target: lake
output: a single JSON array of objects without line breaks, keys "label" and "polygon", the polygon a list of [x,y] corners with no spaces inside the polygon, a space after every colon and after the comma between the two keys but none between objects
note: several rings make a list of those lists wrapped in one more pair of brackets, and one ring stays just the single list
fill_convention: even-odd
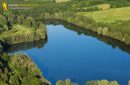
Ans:
[{"label": "lake", "polygon": [[21,44],[12,46],[6,51],[9,53],[25,53],[31,57],[31,58],[36,64],[40,69],[45,77],[46,78],[51,81],[53,85],[55,85],[56,81],[60,80],[64,80],[68,78],[72,80],[72,82],[75,82],[81,84],[79,85],[83,85],[89,80],[100,80],[104,79],[111,80],[116,80],[122,85],[127,85],[128,81],[129,79],[130,81],[130,51],[129,46],[125,45],[122,43],[112,39],[98,35],[90,31],[80,30],[83,29],[72,25],[67,25],[60,23],[59,24],[52,22],[51,24],[51,22],[46,25],[48,33],[48,40],[46,41],[39,41],[32,43]]}]

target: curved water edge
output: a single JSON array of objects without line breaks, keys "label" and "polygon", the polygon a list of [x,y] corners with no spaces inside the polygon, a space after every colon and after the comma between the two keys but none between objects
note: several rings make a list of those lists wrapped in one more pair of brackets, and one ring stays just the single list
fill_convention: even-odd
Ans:
[{"label": "curved water edge", "polygon": [[[39,45],[42,46],[42,42],[43,43],[43,47],[38,48],[37,45],[38,43],[32,45],[28,47],[27,44],[28,46],[27,42],[24,46],[24,44],[20,45],[21,44],[14,46],[10,47],[11,51],[7,50],[8,53],[15,53],[20,52],[24,53],[24,52],[28,54],[41,70],[45,77],[53,83],[51,84],[55,84],[57,80],[69,78],[74,82],[76,82],[80,84],[81,85],[85,83],[87,79],[88,80],[97,80],[104,79],[107,73],[103,73],[106,72],[107,72],[107,70],[113,71],[114,70],[120,69],[121,71],[121,68],[125,67],[126,70],[130,70],[127,68],[129,67],[128,63],[129,57],[129,46],[117,40],[112,39],[108,37],[105,37],[101,35],[99,35],[91,31],[87,31],[82,29],[81,28],[74,25],[59,21],[52,20],[50,21],[46,21],[46,22],[48,30],[48,39],[46,44],[44,42],[40,41],[39,40]],[[80,50],[83,50],[81,51],[75,52],[73,51],[68,54],[68,51],[64,49],[68,49],[64,43],[65,46],[61,45],[63,44],[62,40],[64,41],[64,39],[60,40],[62,39],[61,38],[69,38],[66,40],[71,40],[67,42],[72,42],[77,48],[77,45],[81,46]],[[68,74],[70,73],[64,74],[67,76],[71,76],[69,77],[64,78],[64,76],[60,76],[61,74],[58,70],[54,70],[60,63],[62,67],[60,68],[64,68],[63,72],[63,73],[67,73],[65,72],[64,71],[71,71],[74,73],[78,72],[79,73],[78,77],[82,79],[73,79],[74,76],[76,76],[76,74],[74,75]],[[97,65],[98,69],[95,69],[98,71],[102,69],[103,74],[101,76],[97,75],[96,75],[95,71],[93,72],[89,72],[86,68],[82,66],[86,65],[87,65],[89,69],[92,69],[91,65],[88,64],[92,64],[92,63],[94,60]],[[96,49],[98,50],[99,49],[103,52],[105,52],[100,55],[94,55],[96,56],[88,55],[86,54],[90,54],[92,52],[96,54],[98,53],[95,50],[94,52],[90,49],[91,52],[89,53],[85,47],[84,46],[84,45],[89,47],[89,46],[85,44],[90,44],[88,43],[84,43],[84,41],[85,39],[85,42],[89,42],[93,43],[92,46],[93,50]],[[128,83],[128,76],[125,75],[127,79],[123,78],[125,79],[121,81],[120,77],[119,83],[123,84],[123,85]],[[108,56],[104,53],[111,49],[112,50],[113,48],[113,52],[115,50],[118,52],[108,54]],[[114,79],[118,80],[117,76],[117,74],[121,72],[115,72],[118,73],[116,74],[112,74],[116,76],[114,77],[112,78],[109,76],[108,80],[114,80]],[[79,67],[82,67],[79,69],[84,69],[85,72],[79,71],[78,69],[73,71],[70,69],[75,69]],[[93,49],[93,45],[97,47],[96,43],[97,44],[101,44],[102,47],[96,48],[94,47]],[[83,73],[87,75],[84,79],[81,77]],[[118,49],[119,48],[128,53],[128,55]],[[90,41],[86,41],[87,40],[92,40],[90,39],[94,40],[95,44],[94,43]],[[100,43],[99,40],[105,42],[107,44]],[[58,42],[62,42],[62,44],[56,44],[54,43]],[[76,60],[79,64],[75,66],[75,62]],[[18,46],[22,46],[18,48],[20,49],[16,49],[14,48]],[[62,35],[58,36],[58,32],[59,33],[61,32]],[[62,50],[56,49],[60,47],[58,46],[60,45],[60,46]],[[78,56],[73,53],[78,53],[79,56]],[[120,68],[116,68],[120,65],[122,66]],[[80,35],[82,39],[78,39]],[[115,53],[119,53],[118,57]],[[102,68],[108,69],[104,71]],[[108,46],[112,46],[113,47],[112,49]],[[59,29],[59,32],[57,28],[61,28],[63,29]],[[96,61],[100,61],[102,63],[97,62],[97,64]],[[83,61],[84,65],[82,65],[81,61],[82,63]],[[117,66],[115,63],[113,62],[117,62]],[[72,64],[72,68],[70,64],[70,62]],[[127,74],[129,72],[127,72],[123,74]],[[69,67],[70,70],[68,70],[68,68],[66,67]],[[104,48],[104,47],[108,49],[107,50],[105,49]],[[100,58],[95,58],[98,56]],[[65,62],[65,61],[68,62],[68,64],[66,63]],[[124,71],[122,71],[122,76]],[[54,31],[54,34],[49,34],[52,33],[53,33]],[[95,38],[98,39],[98,40],[95,40]],[[81,40],[82,41],[77,41],[77,40]],[[74,42],[77,43],[75,45],[74,43]],[[71,47],[71,45],[67,44],[68,45]],[[53,58],[53,57],[57,57],[58,58]],[[49,74],[49,73],[53,73],[54,74]],[[84,50],[85,52],[88,52],[86,53],[84,53]],[[87,56],[91,56],[91,57],[87,57]],[[98,78],[94,78],[94,76],[96,77]],[[55,78],[52,77],[56,77],[56,81]],[[90,60],[91,62],[87,61]],[[58,71],[59,73],[55,72]],[[56,36],[54,36],[55,33]],[[76,38],[74,37],[75,35],[76,37]],[[77,42],[75,42],[76,39]],[[82,42],[82,44],[79,43]],[[101,66],[101,67],[99,66],[100,64]],[[67,31],[67,36],[66,34]],[[53,47],[55,48],[50,48]],[[68,48],[71,49],[73,48]],[[82,60],[84,59],[85,61]],[[110,64],[111,66],[108,65]],[[117,69],[112,69],[115,68]],[[109,74],[112,72],[108,73]],[[73,35],[73,39],[72,37]],[[104,58],[103,56],[104,54]],[[115,57],[116,55],[116,59]],[[119,60],[118,58],[119,56]],[[78,61],[77,59],[78,57]],[[105,62],[106,60],[106,64]]]},{"label": "curved water edge", "polygon": [[97,34],[96,32],[86,29],[85,29],[81,27],[67,22],[62,20],[56,19],[46,19],[48,20],[44,20],[42,21],[48,25],[50,24],[57,25],[61,25],[61,24],[68,29],[73,31],[77,32],[78,35],[82,35],[83,34],[87,36],[91,36],[96,38],[101,41],[111,46],[113,47],[111,48],[118,48],[122,50],[123,51],[128,52],[126,53],[130,54],[130,48],[129,50],[130,46],[130,45],[124,44],[126,43],[119,41],[121,40],[114,39],[110,37],[105,36]]},{"label": "curved water edge", "polygon": [[[47,25],[51,24],[56,25],[61,25],[61,24],[67,28],[67,29],[77,32],[78,35],[82,35],[83,34],[87,36],[91,36],[96,38],[101,41],[102,41],[107,44],[111,46],[113,47],[111,48],[118,48],[122,50],[123,51],[128,52],[126,53],[130,54],[130,45],[126,45],[126,44],[118,40],[105,36],[97,34],[97,33],[90,30],[83,29],[83,28],[73,24],[67,22],[62,20],[52,19],[49,19],[45,20],[41,20]],[[37,45],[40,45],[41,49],[42,48],[44,44],[42,43],[47,43],[48,40],[46,39],[48,39],[47,32],[44,34],[46,34],[46,38],[44,40],[40,40],[36,41],[37,40],[30,42],[26,42],[18,43],[13,45],[9,45],[5,43],[1,43],[4,45],[2,46],[0,42],[0,48],[2,51],[2,48],[4,48],[3,50],[6,52],[12,52],[20,50],[23,50],[30,49],[36,46],[37,48]]]},{"label": "curved water edge", "polygon": [[40,22],[35,22],[34,18],[28,15],[24,14],[17,14],[16,12],[16,14],[9,11],[5,11],[1,13],[0,14],[1,18],[0,16],[1,21],[0,26],[0,52],[4,50],[10,46],[11,45],[13,45],[25,42],[31,42],[40,40],[45,39],[47,39],[47,35],[46,28],[44,24]]},{"label": "curved water edge", "polygon": [[[130,37],[128,32],[123,32],[118,30],[119,28],[120,30],[122,26],[126,26],[127,28],[127,24],[124,24],[130,21],[123,22],[122,24],[121,24],[117,22],[113,23],[112,23],[96,22],[96,21],[89,17],[82,16],[72,13],[66,14],[68,13],[50,14],[47,13],[42,15],[43,19],[55,19],[62,20],[75,25],[82,27],[85,29],[90,30],[101,35],[113,38],[114,39],[116,39],[128,45],[130,44]],[[129,29],[128,27],[127,29]]]},{"label": "curved water edge", "polygon": [[31,85],[29,84],[40,85],[51,85],[51,83],[47,80],[45,78],[42,74],[41,72],[34,62],[32,62],[32,61],[28,56],[23,54],[21,55],[22,54],[12,55],[8,55],[4,53],[0,56],[0,84],[3,85],[24,85],[28,84]]}]

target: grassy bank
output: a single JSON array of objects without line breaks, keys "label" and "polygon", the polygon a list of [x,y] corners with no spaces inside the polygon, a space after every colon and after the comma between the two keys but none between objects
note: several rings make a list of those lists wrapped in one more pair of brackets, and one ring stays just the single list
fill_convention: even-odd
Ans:
[{"label": "grassy bank", "polygon": [[7,44],[11,45],[24,42],[36,41],[37,40],[45,39],[47,38],[47,34],[45,25],[41,22],[36,22],[32,17],[28,15],[23,13],[21,14],[13,14],[10,12],[4,12],[0,14],[0,41]]},{"label": "grassy bank", "polygon": [[12,27],[14,28],[8,31],[4,31],[6,32],[1,33],[0,38],[3,42],[5,42],[10,45],[24,42],[28,42],[38,40],[45,39],[46,37],[46,33],[44,29],[45,28],[41,29],[30,28],[23,25],[19,25],[17,24]]},{"label": "grassy bank", "polygon": [[[129,7],[125,7],[123,8],[114,8],[106,10],[90,12],[85,12],[86,14],[86,16],[83,12],[76,13],[70,12],[58,13],[52,14],[46,13],[43,15],[42,16],[47,19],[57,19],[61,20],[66,21],[69,23],[79,26],[87,30],[90,30],[100,35],[101,35],[113,38],[125,43],[125,44],[130,45],[130,17],[128,16],[129,14],[128,9],[129,11],[130,9]],[[105,19],[103,20],[104,17],[108,19],[108,20],[105,21]],[[90,15],[95,17],[95,18],[88,16],[87,15]],[[119,11],[121,10],[122,12],[120,13]],[[103,15],[100,15],[101,13]],[[111,16],[112,18],[109,17]],[[126,8],[127,10],[125,10]],[[100,14],[98,14],[99,12]],[[115,16],[114,14],[115,12]],[[96,16],[97,14],[97,18]]]},{"label": "grassy bank", "polygon": [[[50,2],[43,5],[45,7],[41,7],[44,9],[38,9],[40,10],[39,14],[41,14],[40,19],[58,19],[66,21],[73,24],[84,28],[85,29],[93,31],[98,34],[113,38],[114,39],[120,40],[126,44],[130,44],[130,15],[130,7],[129,7],[130,2],[127,0],[121,0],[117,1],[109,0],[101,0],[97,1],[93,0],[71,0],[67,2],[58,3],[54,2]],[[46,17],[43,17],[44,16]]]}]

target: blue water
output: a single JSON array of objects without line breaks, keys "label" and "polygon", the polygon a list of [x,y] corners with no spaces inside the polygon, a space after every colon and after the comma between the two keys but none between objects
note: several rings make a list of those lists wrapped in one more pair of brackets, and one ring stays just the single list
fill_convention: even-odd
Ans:
[{"label": "blue water", "polygon": [[43,73],[43,74],[47,79],[51,81],[53,85],[55,85],[55,82],[58,80],[64,80],[68,78],[72,80],[72,81],[81,84],[79,85],[83,85],[85,84],[87,80],[99,80],[103,79],[112,80],[116,80],[122,85],[127,85],[128,80],[130,80],[130,54],[124,52],[118,48],[113,48],[109,45],[101,41],[100,41],[93,37],[84,35],[79,35],[75,32],[65,28],[63,25],[47,25],[48,36],[48,40],[44,47],[42,48],[34,48],[27,50],[20,51],[18,52],[26,53],[28,54],[40,69]]}]

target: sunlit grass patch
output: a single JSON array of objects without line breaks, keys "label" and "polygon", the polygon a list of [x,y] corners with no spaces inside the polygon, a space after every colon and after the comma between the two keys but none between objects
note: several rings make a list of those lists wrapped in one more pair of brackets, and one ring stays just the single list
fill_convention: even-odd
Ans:
[{"label": "sunlit grass patch", "polygon": [[71,1],[69,0],[54,0],[58,3],[63,2]]},{"label": "sunlit grass patch", "polygon": [[110,4],[99,4],[101,5],[97,5],[98,9],[105,10],[110,8]]},{"label": "sunlit grass patch", "polygon": [[114,22],[118,20],[126,20],[124,21],[130,20],[130,7],[125,7],[121,8],[114,8],[106,10],[95,11],[91,12],[80,12],[76,14],[81,15],[93,18],[95,20],[98,22]]}]

